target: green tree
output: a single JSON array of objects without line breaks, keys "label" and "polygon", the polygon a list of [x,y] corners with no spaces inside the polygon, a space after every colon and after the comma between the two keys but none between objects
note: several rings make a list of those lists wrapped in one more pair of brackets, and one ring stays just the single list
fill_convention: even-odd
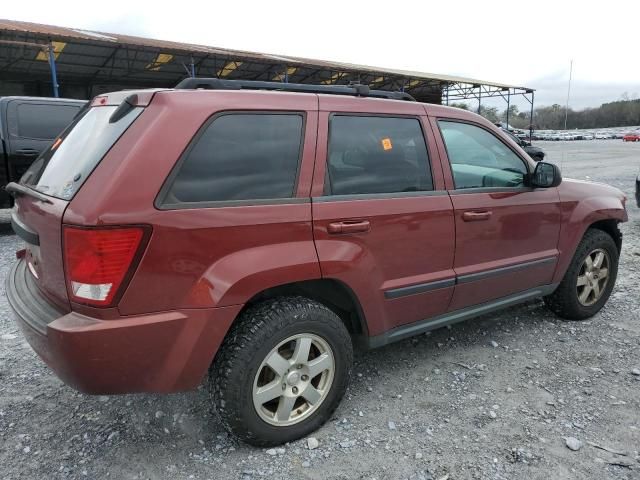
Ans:
[{"label": "green tree", "polygon": [[497,107],[489,107],[483,106],[481,105],[480,109],[479,114],[491,122],[494,123],[498,122],[499,120],[498,110]]},{"label": "green tree", "polygon": [[[593,108],[588,108],[578,111],[568,109],[568,124],[571,128],[590,129],[613,127],[636,126],[640,125],[640,98],[631,100],[621,100],[603,104],[599,107]],[[537,129],[564,129],[565,108],[556,104],[549,107],[539,107],[535,108],[533,122]]]},{"label": "green tree", "polygon": [[[509,115],[508,116],[510,121],[514,118],[518,116],[519,112],[517,105],[510,105],[509,109],[508,110]],[[507,110],[505,109],[502,113],[501,118],[506,121],[507,117]]]}]

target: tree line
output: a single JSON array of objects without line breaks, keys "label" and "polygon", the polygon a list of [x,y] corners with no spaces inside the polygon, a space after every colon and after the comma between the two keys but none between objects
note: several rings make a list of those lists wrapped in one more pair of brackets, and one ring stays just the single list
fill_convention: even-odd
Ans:
[{"label": "tree line", "polygon": [[[640,99],[627,99],[624,94],[621,100],[603,104],[597,107],[580,110],[567,109],[559,104],[535,108],[533,114],[533,129],[560,130],[565,128],[565,115],[567,116],[567,129],[592,129],[613,127],[636,126],[640,125]],[[527,129],[531,126],[530,112],[521,112],[515,104],[509,108],[509,124],[515,128]],[[481,106],[479,113],[493,123],[507,120],[507,110],[499,111],[497,107]],[[477,111],[465,103],[454,103],[450,105],[467,110]]]}]

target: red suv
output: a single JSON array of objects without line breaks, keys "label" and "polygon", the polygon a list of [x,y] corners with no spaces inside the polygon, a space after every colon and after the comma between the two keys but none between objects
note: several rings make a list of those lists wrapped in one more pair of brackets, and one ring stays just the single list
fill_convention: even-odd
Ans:
[{"label": "red suv", "polygon": [[191,79],[173,89],[101,94],[9,190],[16,198],[12,227],[27,242],[7,280],[7,295],[27,340],[44,360],[67,384],[87,393],[172,392],[196,388],[209,371],[212,400],[225,426],[240,438],[258,446],[287,442],[310,433],[328,419],[348,387],[354,344],[375,347],[542,296],[560,317],[579,321],[600,311],[614,288],[622,239],[617,223],[627,220],[624,194],[606,185],[562,179],[556,165],[533,162],[517,144],[489,122],[464,110],[414,102],[407,94],[372,91],[360,85],[338,87]]}]

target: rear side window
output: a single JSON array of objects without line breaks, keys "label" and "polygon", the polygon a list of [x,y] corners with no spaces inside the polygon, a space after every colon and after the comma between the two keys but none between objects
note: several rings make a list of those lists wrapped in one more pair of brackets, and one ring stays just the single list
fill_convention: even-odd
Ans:
[{"label": "rear side window", "polygon": [[302,144],[303,114],[253,113],[229,113],[214,118],[196,138],[178,166],[177,172],[164,198],[164,205],[191,203],[254,200],[265,200],[289,198],[294,195]]},{"label": "rear side window", "polygon": [[24,103],[17,106],[17,132],[19,137],[37,139],[49,140],[55,138],[66,126],[70,124],[81,107],[69,105],[51,105],[28,103]]},{"label": "rear side window", "polygon": [[88,110],[71,124],[32,165],[23,176],[20,182],[44,194],[66,200],[71,199],[103,157],[125,131],[139,115],[143,109],[139,107],[133,108],[123,117],[112,123],[108,121],[117,107],[112,106],[92,108]]},{"label": "rear side window", "polygon": [[326,194],[343,195],[409,192],[433,190],[433,184],[426,145],[420,123],[417,119],[409,118],[335,115],[331,118],[330,125],[327,171],[328,182]]}]

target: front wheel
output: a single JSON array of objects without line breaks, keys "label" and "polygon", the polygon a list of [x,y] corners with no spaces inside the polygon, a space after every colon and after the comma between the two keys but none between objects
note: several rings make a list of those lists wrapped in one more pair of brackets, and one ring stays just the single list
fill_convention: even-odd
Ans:
[{"label": "front wheel", "polygon": [[272,446],[292,441],[305,436],[317,429],[330,417],[344,395],[350,376],[353,353],[350,335],[339,317],[324,305],[303,297],[280,297],[252,306],[243,312],[227,336],[218,354],[212,370],[212,398],[218,414],[226,428],[240,439],[256,446]]},{"label": "front wheel", "polygon": [[604,231],[596,229],[588,229],[577,248],[573,258],[562,281],[554,293],[544,298],[549,308],[562,318],[570,320],[582,320],[592,317],[605,305],[613,289],[617,275],[619,256],[618,249],[612,237]]}]

